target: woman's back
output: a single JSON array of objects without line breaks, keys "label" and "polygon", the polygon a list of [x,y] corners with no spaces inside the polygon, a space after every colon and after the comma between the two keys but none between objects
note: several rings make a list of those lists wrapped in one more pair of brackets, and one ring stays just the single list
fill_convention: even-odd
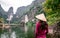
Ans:
[{"label": "woman's back", "polygon": [[[40,23],[42,22],[37,22],[36,25],[36,32],[37,36],[35,37],[41,37],[45,36],[45,38],[48,31],[48,27],[47,23],[44,27],[41,25],[44,25]],[[46,22],[45,21],[45,23],[46,23]],[[42,29],[42,27],[43,27],[43,28]]]}]

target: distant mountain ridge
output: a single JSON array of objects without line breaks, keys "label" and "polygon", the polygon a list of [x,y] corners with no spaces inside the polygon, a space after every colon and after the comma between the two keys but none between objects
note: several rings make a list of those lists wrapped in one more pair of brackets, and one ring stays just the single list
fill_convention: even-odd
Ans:
[{"label": "distant mountain ridge", "polygon": [[13,7],[10,7],[8,11],[7,12],[5,11],[4,10],[0,4],[0,17],[3,18],[4,18],[5,24],[8,20],[7,19],[12,13],[13,15]]},{"label": "distant mountain ridge", "polygon": [[36,7],[41,5],[39,4],[45,1],[46,0],[36,0],[32,2],[31,5],[29,5],[25,7],[26,6],[20,7],[18,8],[15,15],[14,15],[12,20],[17,21],[21,21],[21,19],[24,19],[24,15],[28,13],[26,12],[29,12],[31,8]]},{"label": "distant mountain ridge", "polygon": [[0,17],[1,15],[4,19],[5,17],[5,21],[11,13],[12,14],[13,14],[13,18],[12,18],[11,22],[14,23],[15,21],[19,21],[24,14],[28,12],[29,12],[29,10],[33,7],[37,7],[37,6],[41,4],[39,3],[46,1],[44,0],[36,0],[32,2],[31,5],[19,7],[18,8],[16,12],[16,14],[14,14],[13,13],[13,7],[10,7],[8,11],[9,12],[5,12],[1,6],[0,4]]}]

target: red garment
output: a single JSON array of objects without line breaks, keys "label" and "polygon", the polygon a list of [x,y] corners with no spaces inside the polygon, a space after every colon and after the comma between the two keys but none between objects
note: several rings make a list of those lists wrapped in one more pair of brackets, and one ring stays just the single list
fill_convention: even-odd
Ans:
[{"label": "red garment", "polygon": [[[46,38],[46,35],[48,31],[48,25],[45,26],[47,27],[43,30],[40,29],[39,31],[38,28],[40,28],[41,24],[42,23],[38,22],[36,24],[35,34],[35,38]],[[46,22],[45,21],[45,23],[46,23]]]}]

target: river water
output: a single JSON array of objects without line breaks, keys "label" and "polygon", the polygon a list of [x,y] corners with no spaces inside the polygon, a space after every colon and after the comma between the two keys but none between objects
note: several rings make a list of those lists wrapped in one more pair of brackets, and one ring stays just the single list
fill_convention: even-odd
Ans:
[{"label": "river water", "polygon": [[21,27],[15,27],[10,29],[12,30],[10,32],[8,29],[2,30],[0,30],[0,38],[24,38],[24,34],[25,34],[23,29],[25,29],[23,27],[19,28]]},{"label": "river water", "polygon": [[11,27],[11,28],[10,32],[9,29],[1,30],[0,31],[0,38],[34,38],[34,29],[33,31],[32,27],[29,27],[27,32],[25,32],[25,28],[23,27],[18,27],[20,26],[16,27]]},{"label": "river water", "polygon": [[14,30],[10,35],[10,37],[9,36],[9,35],[10,34],[6,33],[1,34],[1,38],[12,38],[16,38],[16,34]]}]

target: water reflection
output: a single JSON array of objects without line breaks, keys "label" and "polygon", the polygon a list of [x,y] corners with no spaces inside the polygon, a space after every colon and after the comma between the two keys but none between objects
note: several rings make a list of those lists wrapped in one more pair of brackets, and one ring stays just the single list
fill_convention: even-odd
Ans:
[{"label": "water reflection", "polygon": [[9,38],[8,35],[9,34],[3,33],[5,34],[1,34],[1,38]]},{"label": "water reflection", "polygon": [[0,33],[0,38],[34,38],[34,29],[33,31],[32,27],[29,26],[28,30],[25,34],[25,30],[24,29],[26,28],[17,26],[16,27],[14,26],[13,28],[13,25],[10,29],[12,31],[8,31],[10,30],[8,29],[6,29],[1,32]]},{"label": "water reflection", "polygon": [[24,27],[18,27],[20,26],[14,27],[13,26],[10,28],[11,31],[8,30],[10,29],[0,30],[2,31],[0,34],[0,38],[24,38],[24,33],[25,35],[24,31]]},{"label": "water reflection", "polygon": [[10,37],[9,36],[9,34],[7,32],[2,34],[1,33],[1,38],[12,38],[16,38],[16,36],[15,31],[13,31],[10,36]]},{"label": "water reflection", "polygon": [[16,38],[16,36],[15,32],[16,31],[12,32],[11,37],[12,38]]}]

